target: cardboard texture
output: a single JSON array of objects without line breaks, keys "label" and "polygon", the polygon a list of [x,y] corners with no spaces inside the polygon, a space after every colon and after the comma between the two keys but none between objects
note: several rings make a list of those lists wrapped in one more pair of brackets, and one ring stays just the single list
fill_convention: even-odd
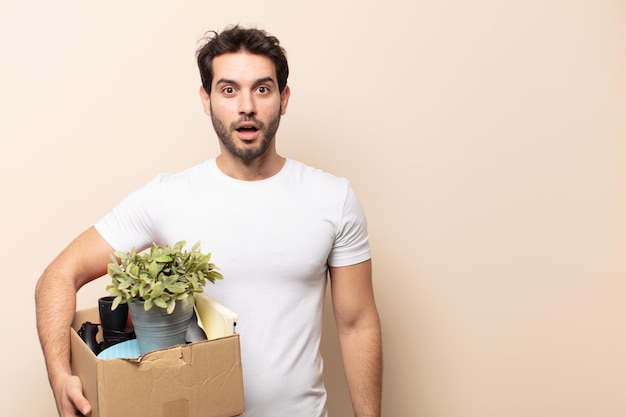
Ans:
[{"label": "cardboard texture", "polygon": [[145,354],[137,359],[98,359],[76,333],[84,321],[99,322],[98,308],[76,311],[71,336],[71,362],[73,372],[81,378],[85,395],[92,405],[92,417],[135,417],[139,416],[162,417],[231,417],[241,415],[244,411],[243,384],[239,339],[238,334],[217,339],[178,346]]}]

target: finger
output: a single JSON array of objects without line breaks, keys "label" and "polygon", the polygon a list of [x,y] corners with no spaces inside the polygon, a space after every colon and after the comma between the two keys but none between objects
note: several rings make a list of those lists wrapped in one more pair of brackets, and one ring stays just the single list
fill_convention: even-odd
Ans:
[{"label": "finger", "polygon": [[80,414],[76,415],[83,415],[88,416],[91,412],[91,406],[88,400],[84,396],[82,390],[82,385],[80,380],[77,376],[73,376],[68,386],[68,396],[70,400],[73,404],[75,408]]}]

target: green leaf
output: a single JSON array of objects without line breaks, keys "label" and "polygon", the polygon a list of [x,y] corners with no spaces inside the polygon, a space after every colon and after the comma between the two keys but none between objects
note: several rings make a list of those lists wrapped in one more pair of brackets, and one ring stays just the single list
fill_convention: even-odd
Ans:
[{"label": "green leaf", "polygon": [[155,278],[158,276],[159,270],[159,266],[156,261],[153,260],[150,264],[148,269],[149,275],[151,278]]},{"label": "green leaf", "polygon": [[153,257],[153,260],[160,263],[168,263],[173,261],[173,259],[171,256],[167,255],[161,255]]},{"label": "green leaf", "polygon": [[109,263],[107,267],[107,273],[110,275],[114,274],[118,274],[123,273],[123,271],[121,267],[116,263]]},{"label": "green leaf", "polygon": [[130,287],[132,283],[130,280],[125,280],[127,281],[122,281],[117,287],[117,289],[121,290],[126,289]]},{"label": "green leaf", "polygon": [[167,304],[167,313],[170,314],[174,311],[176,305],[176,301],[177,300],[173,299]]},{"label": "green leaf", "polygon": [[116,263],[117,263],[117,259],[115,258],[119,258],[121,260],[125,260],[129,258],[129,254],[125,252],[120,251],[116,251],[112,254],[114,255],[110,255],[111,259]]},{"label": "green leaf", "polygon": [[111,310],[115,310],[118,307],[122,300],[122,296],[120,295],[118,295],[114,300],[111,306]]},{"label": "green leaf", "polygon": [[152,291],[151,298],[153,298],[153,299],[161,297],[165,289],[163,282],[158,282],[152,287]]},{"label": "green leaf", "polygon": [[167,308],[168,306],[168,305],[165,300],[162,299],[164,298],[155,298],[157,299],[153,299],[154,304],[159,307],[163,308]]},{"label": "green leaf", "polygon": [[128,270],[129,274],[135,277],[139,276],[140,273],[139,266],[135,264],[132,265],[131,264]]},{"label": "green leaf", "polygon": [[175,285],[171,285],[167,286],[167,290],[171,293],[173,294],[177,294],[184,293],[185,292],[187,288],[185,285],[181,284],[173,284]]}]

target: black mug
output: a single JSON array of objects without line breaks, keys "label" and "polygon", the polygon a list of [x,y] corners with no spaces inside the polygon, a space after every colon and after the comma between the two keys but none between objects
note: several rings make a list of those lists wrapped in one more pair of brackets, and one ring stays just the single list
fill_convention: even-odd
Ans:
[{"label": "black mug", "polygon": [[124,331],[126,327],[128,315],[128,304],[119,304],[115,310],[110,310],[115,296],[106,296],[98,299],[98,306],[102,327],[104,331]]}]

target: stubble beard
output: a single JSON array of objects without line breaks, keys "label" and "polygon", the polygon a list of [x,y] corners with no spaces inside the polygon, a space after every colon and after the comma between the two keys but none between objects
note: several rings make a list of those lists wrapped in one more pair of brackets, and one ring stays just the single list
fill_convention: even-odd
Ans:
[{"label": "stubble beard", "polygon": [[[250,116],[245,116],[232,123],[229,128],[217,117],[211,111],[211,118],[214,129],[221,142],[229,153],[242,160],[247,161],[251,161],[256,159],[265,154],[272,142],[280,123],[280,109],[275,116],[270,121],[268,125]],[[261,142],[256,146],[238,146],[233,138],[234,133],[237,125],[244,121],[254,121],[259,128],[261,135]]]}]

